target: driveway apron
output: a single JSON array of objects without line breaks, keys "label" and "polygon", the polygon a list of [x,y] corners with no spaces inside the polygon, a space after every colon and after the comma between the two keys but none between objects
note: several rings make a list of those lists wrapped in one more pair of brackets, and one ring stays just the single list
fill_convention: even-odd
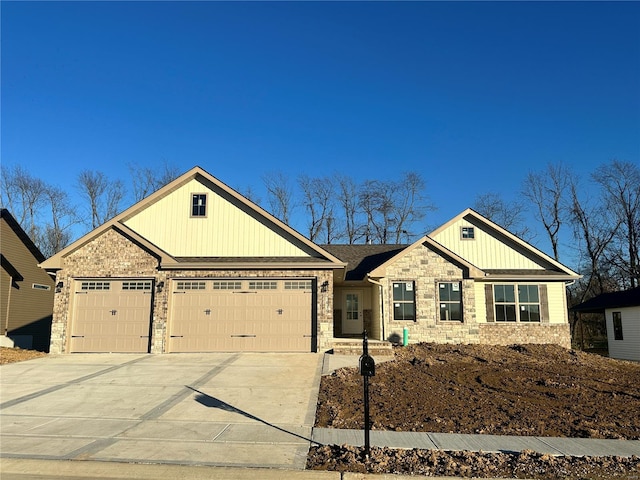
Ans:
[{"label": "driveway apron", "polygon": [[303,469],[310,442],[322,366],[322,354],[221,353],[217,354],[170,354],[160,355],[82,354],[52,356],[0,367],[0,456],[7,458],[90,460],[144,463],[158,463]]}]

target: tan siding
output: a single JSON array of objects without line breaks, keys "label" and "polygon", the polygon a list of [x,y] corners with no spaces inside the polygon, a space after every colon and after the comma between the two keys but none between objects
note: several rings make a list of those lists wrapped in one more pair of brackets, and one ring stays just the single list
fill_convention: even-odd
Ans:
[{"label": "tan siding", "polygon": [[[479,227],[463,219],[452,224],[447,228],[433,237],[437,241],[458,255],[481,269],[543,269],[540,265],[526,257]],[[475,228],[475,240],[462,240],[460,232],[462,226]]]},{"label": "tan siding", "polygon": [[486,305],[485,286],[487,284],[476,282],[474,286],[475,291],[476,307],[476,319],[478,323],[487,323],[487,317],[486,308],[483,306]]},{"label": "tan siding", "polygon": [[[127,226],[173,256],[308,256],[305,252],[244,211],[205,187],[202,183],[194,179],[126,221]],[[190,214],[191,196],[195,193],[207,193],[207,218],[192,218]]]},{"label": "tan siding", "polygon": [[547,290],[549,305],[549,323],[554,324],[568,323],[568,314],[566,306],[566,295],[564,282],[554,282],[552,283],[547,283]]},{"label": "tan siding", "polygon": [[[38,267],[36,259],[4,220],[1,222],[2,253],[14,267],[23,277],[22,281],[18,282],[19,288],[12,288],[11,292],[8,333],[18,328],[27,326],[51,316],[53,308],[54,281],[46,272]],[[1,288],[3,300],[2,334],[4,334],[6,323],[6,299],[8,284],[7,276],[3,274]],[[32,288],[34,283],[50,286],[50,290],[40,290]]]}]

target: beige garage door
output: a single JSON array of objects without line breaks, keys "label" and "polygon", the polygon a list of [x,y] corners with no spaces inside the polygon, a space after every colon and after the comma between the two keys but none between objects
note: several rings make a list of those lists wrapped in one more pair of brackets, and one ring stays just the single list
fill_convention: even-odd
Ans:
[{"label": "beige garage door", "polygon": [[100,279],[96,280],[76,281],[73,302],[73,317],[71,325],[69,352],[106,352],[145,353],[149,351],[149,342],[152,292],[152,280],[124,280]]},{"label": "beige garage door", "polygon": [[255,351],[310,352],[312,348],[312,280],[307,279],[211,280],[176,280],[172,281],[171,313],[169,323],[168,352]]}]

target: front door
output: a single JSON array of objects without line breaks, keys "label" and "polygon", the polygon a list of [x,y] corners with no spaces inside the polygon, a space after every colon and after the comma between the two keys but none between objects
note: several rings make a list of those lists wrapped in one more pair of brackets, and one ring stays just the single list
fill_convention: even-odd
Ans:
[{"label": "front door", "polygon": [[345,290],[343,296],[342,334],[361,334],[363,330],[363,317],[362,294],[362,290]]}]

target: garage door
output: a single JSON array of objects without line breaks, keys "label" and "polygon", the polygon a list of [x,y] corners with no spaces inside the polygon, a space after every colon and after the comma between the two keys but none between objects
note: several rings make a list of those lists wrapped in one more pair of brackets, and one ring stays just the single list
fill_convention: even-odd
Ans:
[{"label": "garage door", "polygon": [[309,279],[291,279],[199,280],[173,280],[172,285],[171,311],[169,329],[168,352],[257,351],[310,352],[312,348],[312,314],[313,282]]},{"label": "garage door", "polygon": [[108,352],[145,353],[149,351],[149,342],[152,292],[152,280],[123,280],[99,279],[99,280],[75,281],[69,352]]}]

